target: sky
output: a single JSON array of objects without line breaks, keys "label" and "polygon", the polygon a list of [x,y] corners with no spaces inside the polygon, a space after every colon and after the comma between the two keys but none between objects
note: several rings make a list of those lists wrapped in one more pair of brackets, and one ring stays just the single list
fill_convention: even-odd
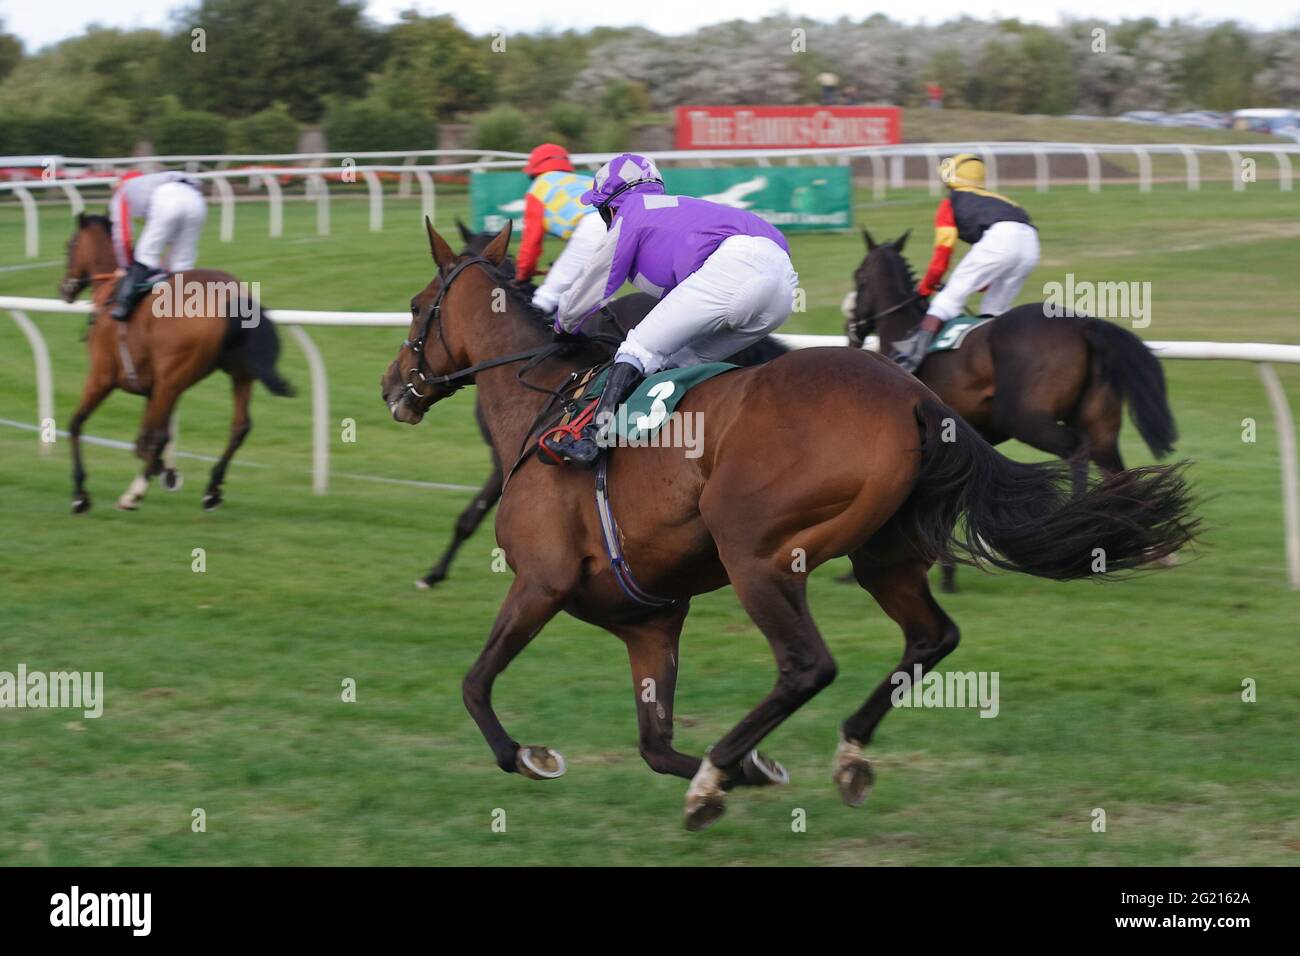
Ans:
[{"label": "sky", "polygon": [[[845,15],[858,19],[877,12],[906,23],[943,21],[942,6],[918,4],[915,0],[874,0],[869,5],[851,0],[716,0],[701,4],[678,0],[629,4],[563,2],[547,6],[534,0],[491,0],[485,3],[439,3],[426,0],[366,0],[368,16],[381,23],[392,23],[401,11],[413,7],[425,14],[451,13],[471,32],[484,35],[496,30],[531,32],[535,30],[640,25],[662,33],[686,33],[704,25],[732,19],[751,20],[792,10],[814,19],[833,20]],[[1300,26],[1300,0],[965,0],[950,7],[979,19],[1015,17],[1025,21],[1053,24],[1063,19],[1115,20],[1149,15],[1165,22],[1174,17],[1210,22],[1232,19],[1257,28],[1270,29]],[[191,5],[183,0],[58,0],[54,4],[33,0],[0,0],[0,15],[7,31],[20,36],[28,52],[80,33],[91,23],[124,28],[162,27],[171,25],[171,12]]]}]

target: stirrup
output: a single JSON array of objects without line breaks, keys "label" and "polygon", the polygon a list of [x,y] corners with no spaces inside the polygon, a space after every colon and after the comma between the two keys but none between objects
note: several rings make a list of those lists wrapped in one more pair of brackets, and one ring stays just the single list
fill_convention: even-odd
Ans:
[{"label": "stirrup", "polygon": [[590,402],[586,408],[566,424],[558,425],[547,430],[539,437],[537,445],[539,460],[548,465],[563,465],[567,460],[556,454],[547,444],[548,439],[556,440],[565,435],[572,441],[580,440],[586,427],[592,422],[599,399]]}]

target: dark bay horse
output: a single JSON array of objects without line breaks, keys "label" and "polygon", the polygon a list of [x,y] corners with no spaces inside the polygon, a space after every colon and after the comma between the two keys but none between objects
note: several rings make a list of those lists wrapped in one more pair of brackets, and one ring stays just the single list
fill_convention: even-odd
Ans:
[{"label": "dark bay horse", "polygon": [[120,324],[108,314],[117,275],[108,217],[81,214],[68,248],[66,272],[59,294],[70,303],[88,286],[93,286],[95,309],[86,339],[91,361],[81,400],[69,424],[74,480],[73,514],[90,510],[79,438],[86,420],[115,387],[148,398],[135,448],[145,467],[116,503],[120,510],[135,510],[146,493],[151,478],[162,473],[167,490],[179,488],[179,476],[163,462],[172,412],[182,393],[220,367],[232,378],[235,410],[227,446],[213,469],[201,503],[204,510],[214,510],[223,500],[222,485],[229,462],[252,428],[248,410],[254,380],[260,380],[274,395],[292,395],[292,388],[275,370],[280,347],[274,325],[256,302],[240,299],[237,280],[226,272],[198,269],[166,277],[134,309],[123,336]]},{"label": "dark bay horse", "polygon": [[[923,385],[878,354],[843,347],[795,350],[768,363],[718,376],[687,392],[677,410],[698,416],[705,426],[700,458],[670,447],[619,448],[609,461],[608,492],[627,562],[641,588],[673,603],[652,606],[630,599],[612,568],[594,501],[596,475],[524,460],[508,483],[496,516],[497,539],[515,576],[483,650],[463,682],[463,699],[503,771],[546,780],[564,773],[564,759],[548,746],[520,746],[504,728],[490,704],[494,680],[555,615],[564,612],[610,631],[626,644],[631,665],[642,754],[652,769],[691,780],[686,799],[686,825],[698,830],[722,816],[729,787],[785,780],[784,769],[755,750],[767,735],[836,677],[836,665],[812,618],[805,595],[808,572],[836,556],[849,555],[858,581],[900,626],[906,643],[902,660],[842,725],[833,777],[846,804],[863,803],[873,777],[863,749],[891,705],[892,675],[932,667],[958,644],[958,629],[930,594],[926,572],[936,558],[958,555],[1056,580],[1090,577],[1102,548],[1106,575],[1135,567],[1188,543],[1196,527],[1180,466],[1154,466],[1119,472],[1071,496],[1069,470],[1059,462],[1020,464],[1001,455]],[[396,421],[417,425],[435,404],[472,381],[500,461],[514,461],[521,447],[535,447],[537,419],[554,399],[519,383],[520,356],[529,355],[531,380],[555,388],[603,354],[581,346],[573,353],[513,302],[496,312],[497,267],[509,246],[509,226],[477,257],[458,257],[426,221],[436,275],[412,300],[409,336],[382,377],[382,395]],[[692,597],[729,584],[772,648],[778,673],[773,690],[702,758],[673,747],[673,706],[681,632]]]},{"label": "dark bay horse", "polygon": [[[1076,492],[1085,486],[1089,460],[1107,477],[1125,470],[1118,446],[1125,400],[1141,437],[1157,459],[1170,453],[1178,436],[1160,363],[1138,336],[1114,323],[1084,316],[1051,316],[1040,303],[1018,306],[969,333],[960,349],[929,355],[918,371],[918,378],[964,418],[987,442],[996,445],[1011,437],[1070,462]],[[925,315],[925,302],[915,294],[916,280],[902,253],[908,233],[893,242],[878,243],[863,229],[868,253],[854,274],[856,297],[845,331],[857,347],[873,332],[880,336],[882,353],[889,354],[891,343],[906,337]],[[953,590],[952,565],[944,565],[944,591]]]},{"label": "dark bay horse", "polygon": [[[505,477],[501,463],[492,450],[492,472],[479,491],[458,517],[453,527],[452,539],[442,554],[425,575],[415,582],[417,588],[428,589],[446,579],[452,562],[463,544],[473,535],[500,498]],[[649,294],[637,292],[611,301],[605,313],[595,315],[589,321],[594,336],[615,335],[621,338],[644,318],[659,300]],[[787,348],[769,336],[746,348],[728,360],[733,363],[744,366],[759,364],[786,352]],[[473,233],[457,218],[456,224],[463,241],[462,255],[480,256],[496,234],[490,233]],[[475,416],[480,432],[491,450],[492,445],[487,424],[483,417],[481,403],[475,403]],[[497,269],[503,283],[515,274],[515,263],[508,254]],[[612,348],[608,348],[608,357],[612,357]]]}]

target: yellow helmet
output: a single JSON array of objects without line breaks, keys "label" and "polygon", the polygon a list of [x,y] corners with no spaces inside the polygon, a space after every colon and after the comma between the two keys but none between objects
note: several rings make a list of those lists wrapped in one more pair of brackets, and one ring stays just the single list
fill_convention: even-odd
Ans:
[{"label": "yellow helmet", "polygon": [[985,186],[985,166],[981,159],[973,153],[963,153],[943,160],[938,169],[941,182],[950,187],[963,186],[981,188]]}]

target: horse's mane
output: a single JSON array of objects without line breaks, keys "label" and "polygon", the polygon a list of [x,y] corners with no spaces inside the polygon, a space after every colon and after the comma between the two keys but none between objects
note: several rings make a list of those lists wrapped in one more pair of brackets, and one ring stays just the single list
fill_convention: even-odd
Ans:
[{"label": "horse's mane", "polygon": [[907,280],[907,293],[916,287],[917,283],[915,272],[909,260],[891,243],[877,248],[884,250],[885,256],[895,268],[895,274],[902,274]]},{"label": "horse's mane", "polygon": [[86,214],[81,217],[81,225],[93,225],[99,227],[107,234],[111,235],[111,223],[109,217],[105,215],[93,214]]}]

